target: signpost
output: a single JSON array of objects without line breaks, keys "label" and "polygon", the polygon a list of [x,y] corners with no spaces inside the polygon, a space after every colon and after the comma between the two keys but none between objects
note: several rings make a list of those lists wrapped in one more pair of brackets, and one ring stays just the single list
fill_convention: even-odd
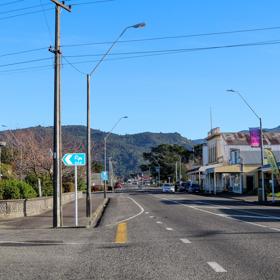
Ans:
[{"label": "signpost", "polygon": [[106,171],[102,171],[100,174],[101,179],[103,182],[108,181],[109,177],[108,176],[108,172]]},{"label": "signpost", "polygon": [[77,167],[86,165],[86,154],[84,153],[68,153],[70,154],[65,154],[62,159],[63,162],[65,166],[69,167],[74,166],[75,168],[75,225],[77,228],[78,224],[78,194],[77,171]]}]

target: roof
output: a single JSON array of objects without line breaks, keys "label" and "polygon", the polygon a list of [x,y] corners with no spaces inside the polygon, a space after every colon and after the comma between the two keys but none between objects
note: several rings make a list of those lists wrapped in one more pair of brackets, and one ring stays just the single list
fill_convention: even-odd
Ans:
[{"label": "roof", "polygon": [[[225,142],[229,145],[250,145],[250,133],[248,132],[238,132],[234,133],[223,133],[221,134]],[[267,132],[263,134],[264,136],[264,145],[280,145],[280,133],[274,132]]]}]

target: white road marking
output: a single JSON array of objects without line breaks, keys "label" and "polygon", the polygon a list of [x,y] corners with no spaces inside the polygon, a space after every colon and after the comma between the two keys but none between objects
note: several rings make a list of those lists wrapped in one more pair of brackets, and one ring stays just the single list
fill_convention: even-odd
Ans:
[{"label": "white road marking", "polygon": [[145,214],[149,214],[149,212],[145,212]]},{"label": "white road marking", "polygon": [[187,239],[179,239],[185,244],[191,244],[191,241]]},{"label": "white road marking", "polygon": [[123,223],[131,220],[141,215],[145,212],[144,208],[136,201],[133,198],[129,197],[125,197],[127,198],[134,202],[140,209],[140,212],[139,213],[128,218],[117,222],[116,223],[107,225],[107,227],[111,226],[115,226],[119,224],[119,223]]},{"label": "white road marking", "polygon": [[264,228],[266,228],[268,227],[264,225],[251,222],[244,221],[244,223],[250,224],[256,226]]},{"label": "white road marking", "polygon": [[155,222],[158,224],[164,224],[160,221]]},{"label": "white road marking", "polygon": [[[244,210],[239,210],[232,208],[228,208],[235,211],[236,211],[253,214],[256,214],[254,215],[236,215],[220,214],[205,210],[206,209],[197,208],[201,206],[196,206],[188,205],[181,203],[177,201],[172,201],[176,204],[193,209],[199,211],[213,215],[229,219],[237,221],[236,220],[237,217],[242,218],[242,217],[247,218],[251,218],[262,219],[260,218],[266,219],[270,219],[279,220],[280,218],[275,216],[269,216],[261,214],[248,211]],[[268,228],[268,227],[264,225],[246,221],[238,220],[241,222],[242,222],[260,227],[264,228]],[[168,198],[161,198],[165,200],[171,200]]]},{"label": "white road marking", "polygon": [[54,246],[61,245],[85,245],[86,243],[67,242],[63,243],[65,242],[54,241],[52,242],[42,241],[0,241],[0,245],[2,244],[17,245],[21,244],[28,245],[38,245],[36,246],[45,245],[50,245],[48,246],[56,245]]},{"label": "white road marking", "polygon": [[167,226],[166,230],[169,231],[174,231],[174,229],[172,228],[168,228]]},{"label": "white road marking", "polygon": [[224,268],[217,263],[215,262],[207,262],[207,263],[215,272],[219,273],[223,273],[227,272]]},{"label": "white road marking", "polygon": [[280,233],[280,228],[269,228],[272,230],[279,231]]},{"label": "white road marking", "polygon": [[153,216],[149,216],[151,219],[155,217]]}]

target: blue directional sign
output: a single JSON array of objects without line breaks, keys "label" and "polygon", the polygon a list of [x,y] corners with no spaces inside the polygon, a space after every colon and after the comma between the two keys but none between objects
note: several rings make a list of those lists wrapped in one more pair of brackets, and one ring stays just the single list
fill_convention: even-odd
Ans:
[{"label": "blue directional sign", "polygon": [[84,166],[86,163],[86,154],[84,153],[68,153],[70,154],[65,154],[62,159],[63,163],[67,166]]},{"label": "blue directional sign", "polygon": [[108,181],[109,176],[108,178],[108,172],[106,171],[102,171],[100,175],[102,181]]}]

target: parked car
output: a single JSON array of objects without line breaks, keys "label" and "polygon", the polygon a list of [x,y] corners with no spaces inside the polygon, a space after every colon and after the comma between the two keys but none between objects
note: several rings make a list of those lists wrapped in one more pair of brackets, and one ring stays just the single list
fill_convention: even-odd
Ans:
[{"label": "parked car", "polygon": [[116,182],[114,188],[117,189],[124,187],[122,186],[124,185],[120,182]]},{"label": "parked car", "polygon": [[171,184],[166,183],[162,185],[162,192],[167,193],[175,193],[175,186]]},{"label": "parked car", "polygon": [[193,184],[192,182],[188,188],[188,192],[191,193],[199,193],[200,191],[200,185],[196,184]]},{"label": "parked car", "polygon": [[190,183],[188,182],[185,182],[181,183],[182,184],[178,187],[178,191],[181,192],[187,192],[190,185]]}]

